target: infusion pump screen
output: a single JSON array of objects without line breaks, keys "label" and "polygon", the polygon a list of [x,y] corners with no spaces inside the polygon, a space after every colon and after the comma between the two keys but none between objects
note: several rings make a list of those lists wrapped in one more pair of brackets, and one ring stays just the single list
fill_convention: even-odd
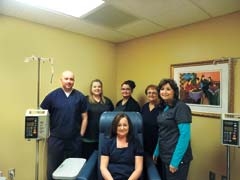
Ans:
[{"label": "infusion pump screen", "polygon": [[38,117],[31,116],[33,117],[25,117],[25,138],[37,138],[38,134]]},{"label": "infusion pump screen", "polygon": [[239,136],[239,125],[237,121],[230,121],[227,120],[223,121],[223,128],[222,126],[223,134],[223,144],[232,145],[239,145],[239,140],[238,142]]}]

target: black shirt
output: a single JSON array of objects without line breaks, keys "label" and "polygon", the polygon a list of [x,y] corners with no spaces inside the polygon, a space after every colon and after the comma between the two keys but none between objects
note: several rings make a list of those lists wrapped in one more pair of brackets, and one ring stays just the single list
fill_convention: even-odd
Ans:
[{"label": "black shirt", "polygon": [[130,97],[127,102],[123,105],[122,104],[122,100],[118,101],[116,105],[115,111],[127,111],[140,112],[140,106],[136,100],[132,97]]}]

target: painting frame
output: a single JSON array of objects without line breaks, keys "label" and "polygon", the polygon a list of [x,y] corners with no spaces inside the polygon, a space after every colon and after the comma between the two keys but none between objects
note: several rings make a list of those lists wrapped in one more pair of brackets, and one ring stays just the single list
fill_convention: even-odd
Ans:
[{"label": "painting frame", "polygon": [[[182,80],[182,75],[184,75],[188,73],[192,73],[196,74],[202,72],[215,72],[219,73],[219,84],[221,84],[221,86],[219,86],[219,105],[203,104],[187,103],[191,109],[193,115],[218,118],[220,117],[222,113],[229,113],[233,111],[233,95],[231,89],[233,89],[233,67],[232,60],[230,59],[220,59],[218,60],[209,60],[196,62],[192,62],[177,64],[171,64],[170,67],[170,75],[176,82],[177,83],[180,90],[181,92]],[[179,92],[179,96],[181,100],[180,94]]]}]

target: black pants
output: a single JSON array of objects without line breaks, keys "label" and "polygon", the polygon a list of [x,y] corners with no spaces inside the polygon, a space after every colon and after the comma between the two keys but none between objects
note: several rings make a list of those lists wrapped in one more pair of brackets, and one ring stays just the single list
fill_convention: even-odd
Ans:
[{"label": "black pants", "polygon": [[60,139],[56,137],[50,136],[48,139],[48,148],[47,167],[47,179],[49,180],[53,180],[52,175],[52,174],[65,159],[68,158],[72,157],[73,158],[77,158],[81,157],[81,149],[82,145],[80,136],[78,136],[74,138],[65,140],[66,139]]},{"label": "black pants", "polygon": [[94,150],[98,150],[98,142],[82,142],[82,157],[86,159],[90,159],[89,158],[94,151]]},{"label": "black pants", "polygon": [[175,173],[171,173],[169,170],[169,165],[163,163],[163,175],[162,180],[187,180],[188,173],[190,165],[190,161],[189,163],[185,163],[181,162],[179,166],[177,171]]}]

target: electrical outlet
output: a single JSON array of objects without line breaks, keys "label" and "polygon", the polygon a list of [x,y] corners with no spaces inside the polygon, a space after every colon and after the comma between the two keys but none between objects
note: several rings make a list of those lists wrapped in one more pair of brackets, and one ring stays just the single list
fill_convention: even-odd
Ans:
[{"label": "electrical outlet", "polygon": [[223,175],[222,177],[221,175],[221,180],[227,180],[227,177]]},{"label": "electrical outlet", "polygon": [[15,176],[15,168],[12,168],[8,170],[8,174],[9,180],[13,180]]},{"label": "electrical outlet", "polygon": [[210,171],[209,172],[209,180],[215,180],[216,176],[216,174],[214,172]]}]

